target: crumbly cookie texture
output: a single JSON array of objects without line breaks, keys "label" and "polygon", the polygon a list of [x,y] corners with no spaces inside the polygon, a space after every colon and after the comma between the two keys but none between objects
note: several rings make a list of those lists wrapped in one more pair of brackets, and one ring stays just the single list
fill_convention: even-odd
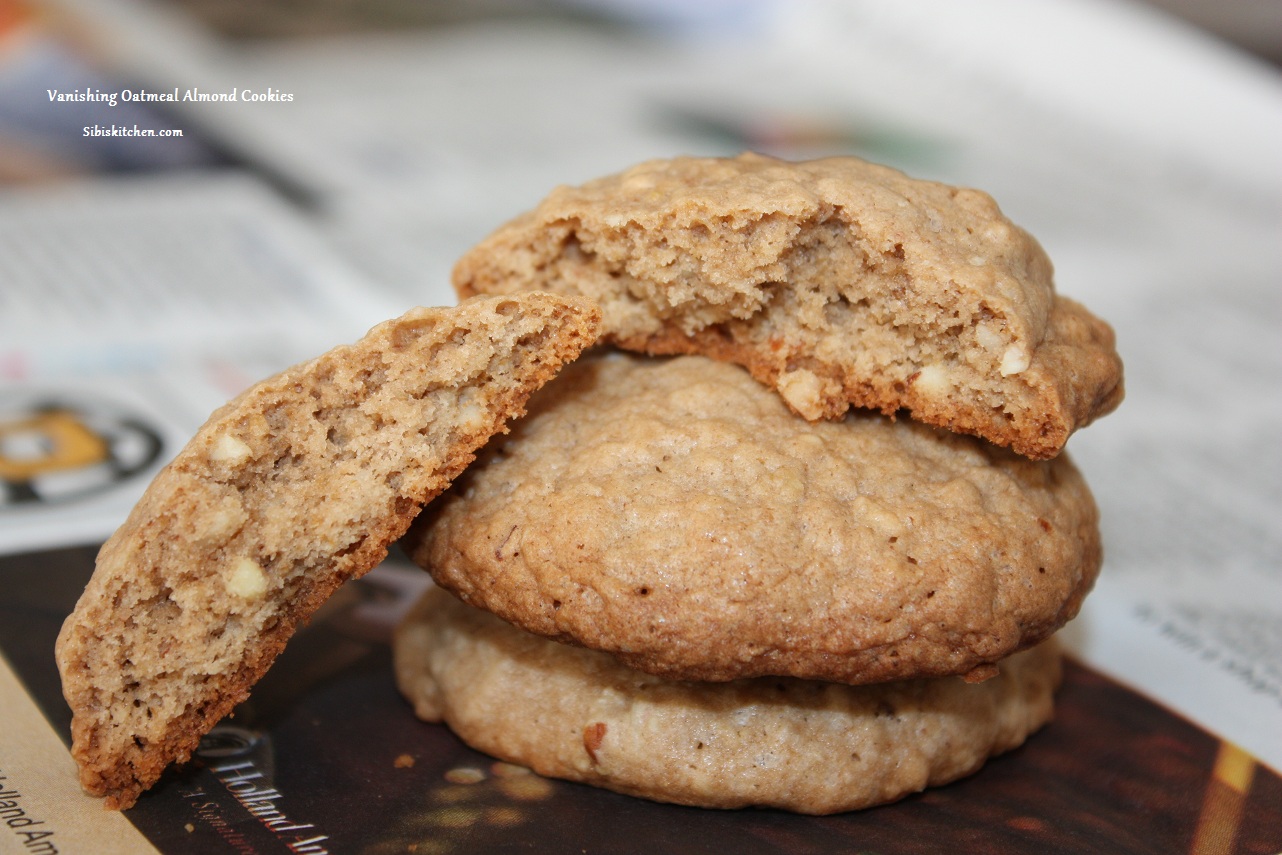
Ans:
[{"label": "crumbly cookie texture", "polygon": [[539,289],[590,296],[603,307],[605,335],[618,346],[653,354],[697,353],[745,365],[759,381],[776,388],[794,411],[810,420],[840,417],[852,404],[892,413],[904,409],[917,420],[985,438],[1034,458],[1053,457],[1073,431],[1115,408],[1123,397],[1122,368],[1110,326],[1053,290],[1051,263],[1035,240],[1004,217],[993,200],[983,193],[910,178],[897,171],[848,157],[793,163],[747,154],[731,159],[681,158],[643,163],[618,175],[556,190],[534,210],[502,227],[459,260],[452,276],[459,295]]},{"label": "crumbly cookie texture", "polygon": [[605,654],[553,642],[523,632],[436,589],[429,591],[398,629],[393,648],[398,686],[423,720],[445,722],[472,747],[547,776],[579,781],[646,798],[712,808],[773,807],[811,814],[827,814],[878,805],[976,772],[989,757],[1017,746],[1052,717],[1053,693],[1060,679],[1060,657],[1054,639],[1002,661],[994,678],[976,685],[955,677],[855,687],[810,681],[767,678],[714,684],[668,681],[626,668]]},{"label": "crumbly cookie texture", "polygon": [[1101,557],[1096,505],[1067,455],[1036,462],[979,440],[863,411],[840,421],[805,422],[739,367],[694,356],[667,358],[595,353],[578,361],[531,399],[529,415],[496,441],[415,526],[403,543],[416,561],[462,599],[539,635],[607,651],[634,668],[671,678],[718,681],[771,674],[858,684],[956,673],[981,678],[1002,658],[1045,639],[1075,613],[1098,573]]},{"label": "crumbly cookie texture", "polygon": [[105,797],[108,808],[128,808],[171,762],[187,760],[202,736],[244,698],[294,632],[340,584],[375,567],[425,502],[442,491],[490,436],[521,412],[528,395],[594,340],[600,313],[583,300],[544,294],[477,299],[451,309],[417,309],[374,328],[367,336],[261,382],[218,410],[153,482],[123,525],[102,547],[93,578],[60,632],[56,653],[66,698],[73,712],[73,748],[84,790]]}]

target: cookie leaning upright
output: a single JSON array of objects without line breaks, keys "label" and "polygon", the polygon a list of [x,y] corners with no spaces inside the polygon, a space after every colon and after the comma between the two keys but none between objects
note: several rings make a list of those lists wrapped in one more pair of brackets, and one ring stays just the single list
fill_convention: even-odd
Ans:
[{"label": "cookie leaning upright", "polygon": [[747,154],[731,159],[682,158],[647,162],[614,176],[556,190],[533,211],[500,228],[457,263],[453,282],[461,296],[538,289],[590,296],[602,305],[606,340],[652,354],[697,353],[744,364],[758,380],[777,388],[794,411],[810,419],[839,417],[852,404],[891,413],[906,408],[915,419],[987,439],[1037,459],[1055,456],[1073,431],[1115,408],[1122,398],[1122,371],[1110,328],[1081,306],[1054,293],[1051,264],[1035,239],[1006,219],[986,193],[909,178],[898,171],[848,157],[793,163]]},{"label": "cookie leaning upright", "polygon": [[442,491],[473,458],[475,450],[523,409],[528,396],[594,341],[600,313],[584,300],[534,293],[467,301],[454,309],[417,309],[377,327],[355,345],[340,347],[260,383],[218,410],[153,482],[121,528],[103,545],[93,577],[58,638],[57,658],[66,698],[73,712],[73,748],[85,790],[125,809],[173,762],[187,760],[202,735],[245,698],[292,634],[341,583],[371,570],[426,502]]}]

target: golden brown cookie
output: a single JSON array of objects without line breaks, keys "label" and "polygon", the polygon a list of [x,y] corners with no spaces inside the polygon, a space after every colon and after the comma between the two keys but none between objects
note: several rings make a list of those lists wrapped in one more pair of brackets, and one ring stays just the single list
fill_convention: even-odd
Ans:
[{"label": "golden brown cookie", "polygon": [[474,748],[549,776],[583,782],[650,799],[712,808],[775,807],[811,814],[827,814],[885,803],[975,772],[990,756],[1014,748],[1050,719],[1061,664],[1055,640],[1002,661],[994,678],[975,685],[954,677],[854,687],[810,681],[768,678],[714,684],[670,681],[628,669],[603,653],[560,644],[525,633],[434,588],[416,606],[397,631],[393,649],[398,684],[422,719],[445,722]]},{"label": "golden brown cookie", "polygon": [[582,358],[531,399],[529,415],[496,440],[411,531],[404,544],[417,562],[464,599],[534,633],[610,652],[633,668],[672,678],[721,681],[763,674],[858,683],[968,673],[981,678],[989,665],[1050,635],[1075,613],[1097,574],[1101,557],[1096,508],[1086,485],[1066,456],[1035,462],[976,439],[864,411],[840,421],[805,422],[737,366],[692,356],[660,359],[619,353]]},{"label": "golden brown cookie", "polygon": [[57,658],[73,720],[73,751],[87,792],[106,796],[108,807],[128,808],[171,762],[187,760],[203,734],[245,698],[293,633],[341,583],[373,568],[427,500],[435,496],[473,459],[474,451],[523,409],[527,396],[594,340],[599,313],[584,301],[544,294],[478,299],[452,309],[417,309],[374,328],[366,337],[263,381],[218,410],[153,482],[121,528],[102,547],[94,574],[58,639]]},{"label": "golden brown cookie", "polygon": [[535,209],[494,232],[459,261],[452,277],[460,295],[539,289],[589,296],[603,307],[605,337],[622,347],[653,354],[697,353],[746,365],[760,381],[778,389],[794,411],[809,419],[840,417],[852,404],[891,413],[905,408],[915,419],[988,439],[1036,459],[1055,456],[1073,431],[1115,408],[1122,398],[1122,368],[1109,326],[1053,290],[1051,263],[1035,240],[1005,217],[985,193],[910,178],[897,171],[846,156],[795,164],[747,153],[734,159],[681,158],[649,162],[578,187],[559,187]]}]

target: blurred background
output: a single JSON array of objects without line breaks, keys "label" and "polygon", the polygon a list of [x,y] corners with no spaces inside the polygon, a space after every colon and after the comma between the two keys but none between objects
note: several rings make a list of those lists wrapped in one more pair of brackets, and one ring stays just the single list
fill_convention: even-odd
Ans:
[{"label": "blurred background", "polygon": [[[0,183],[26,186],[72,176],[229,170],[244,172],[301,211],[361,274],[401,298],[427,294],[444,300],[449,261],[499,222],[534,204],[550,187],[618,170],[640,159],[678,154],[731,154],[749,147],[790,158],[852,152],[927,177],[983,187],[1035,232],[1098,216],[1098,205],[1080,192],[1083,179],[1107,194],[1130,181],[1185,181],[1207,191],[1205,152],[1256,170],[1264,141],[1242,122],[1253,93],[1276,85],[1282,38],[1282,5],[1264,0],[1058,0],[1028,10],[1018,3],[986,0],[963,12],[936,1],[889,5],[857,2],[553,0],[371,0],[0,0]],[[240,92],[237,102],[51,100],[58,89],[74,98],[128,89],[185,97]],[[114,126],[182,136],[119,137],[97,132]],[[1087,171],[1085,145],[1109,154]],[[1227,100],[1207,91],[1223,81]]]},{"label": "blurred background", "polygon": [[1276,66],[1282,65],[1282,5],[1268,0],[1227,0],[1221,3],[1210,0],[1145,0],[1153,5],[1198,27],[1219,38]]}]

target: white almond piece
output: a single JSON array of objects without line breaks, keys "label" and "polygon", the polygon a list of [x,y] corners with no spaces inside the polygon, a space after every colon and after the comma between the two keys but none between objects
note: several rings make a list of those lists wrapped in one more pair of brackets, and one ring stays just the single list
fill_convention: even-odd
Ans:
[{"label": "white almond piece", "polygon": [[232,564],[231,571],[227,579],[226,585],[229,592],[244,599],[252,600],[261,598],[267,592],[268,582],[266,574],[262,567],[254,560],[246,557],[240,557]]},{"label": "white almond piece", "polygon": [[225,496],[215,504],[211,504],[197,520],[198,536],[212,544],[225,542],[240,529],[244,526],[249,518],[240,503],[234,496]]},{"label": "white almond piece", "polygon": [[821,395],[822,388],[820,379],[811,371],[804,369],[797,369],[782,374],[777,381],[779,391],[788,404],[798,413],[810,421],[818,420],[823,414]]},{"label": "white almond piece", "polygon": [[930,364],[922,367],[917,373],[916,377],[912,382],[913,388],[926,397],[938,398],[947,396],[954,387],[947,371],[943,366],[936,364]]},{"label": "white almond piece", "polygon": [[465,430],[476,430],[489,422],[491,418],[479,395],[465,393],[460,399],[456,408],[457,415],[461,428]]},{"label": "white almond piece", "polygon": [[1003,355],[1000,367],[1000,374],[1004,377],[1021,373],[1029,367],[1030,361],[1030,354],[1018,344],[1014,344],[1007,348]]},{"label": "white almond piece", "polygon": [[987,351],[995,352],[1002,348],[1005,343],[1005,338],[992,324],[986,323],[978,323],[975,327],[975,333],[976,339],[981,348]]},{"label": "white almond piece", "polygon": [[225,433],[218,438],[211,449],[209,455],[210,461],[237,464],[245,463],[252,455],[252,449],[248,444],[238,438]]}]

